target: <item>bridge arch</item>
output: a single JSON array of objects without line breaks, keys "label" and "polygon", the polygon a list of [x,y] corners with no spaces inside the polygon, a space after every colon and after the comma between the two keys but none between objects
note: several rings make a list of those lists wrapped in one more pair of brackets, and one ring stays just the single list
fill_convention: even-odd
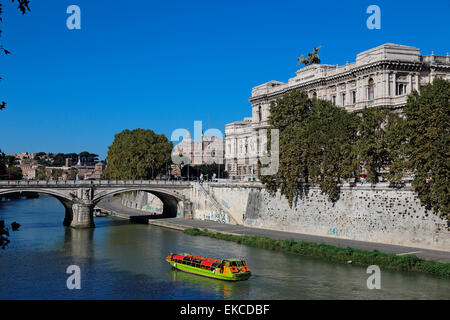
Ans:
[{"label": "bridge arch", "polygon": [[103,190],[94,196],[93,203],[95,205],[108,196],[112,196],[117,194],[135,191],[149,192],[157,197],[162,201],[163,205],[163,211],[162,215],[168,217],[176,217],[178,213],[182,210],[183,202],[187,200],[183,195],[174,191],[149,187],[125,187],[112,190]]},{"label": "bridge arch", "polygon": [[24,189],[0,189],[0,197],[7,194],[27,192],[34,192],[36,193],[50,195],[57,199],[65,208],[65,215],[63,223],[64,226],[69,226],[72,220],[73,215],[72,206],[73,202],[73,198],[64,193],[54,189],[35,188],[26,188]]},{"label": "bridge arch", "polygon": [[63,199],[67,201],[71,201],[74,199],[68,195],[55,189],[35,188],[25,188],[23,189],[0,189],[0,195],[15,193],[30,192],[32,192],[44,194],[51,195],[57,198],[61,201]]}]

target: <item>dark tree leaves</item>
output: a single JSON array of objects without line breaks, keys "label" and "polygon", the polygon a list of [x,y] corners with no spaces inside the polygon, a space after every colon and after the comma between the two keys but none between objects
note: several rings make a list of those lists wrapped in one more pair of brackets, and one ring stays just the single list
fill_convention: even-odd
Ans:
[{"label": "dark tree leaves", "polygon": [[356,179],[364,170],[369,181],[375,184],[382,170],[390,170],[386,176],[393,184],[401,184],[405,177],[413,177],[412,185],[422,203],[428,208],[450,218],[450,195],[449,191],[450,161],[450,82],[439,78],[421,88],[420,93],[415,91],[408,96],[407,104],[402,115],[391,113],[386,109],[374,107],[365,109],[359,117],[333,105],[328,101],[310,100],[304,92],[294,90],[271,104],[269,121],[270,129],[280,129],[280,162],[279,171],[273,176],[259,176],[266,188],[272,194],[279,190],[281,194],[286,196],[291,206],[296,198],[306,194],[310,184],[318,185],[332,202],[339,197],[339,186],[345,179]]},{"label": "dark tree leaves", "polygon": [[125,130],[116,135],[112,145],[108,147],[107,166],[103,174],[103,178],[108,179],[142,179],[144,180],[152,178],[152,172],[155,177],[165,170],[166,166],[171,160],[171,155],[173,144],[163,134],[159,135],[151,130],[137,129],[132,130]]},{"label": "dark tree leaves", "polygon": [[278,172],[272,176],[263,176],[259,177],[269,192],[273,193],[277,190],[287,198],[291,206],[296,199],[303,196],[307,193],[310,184],[318,185],[324,193],[328,194],[330,201],[335,201],[339,196],[339,185],[343,179],[352,178],[358,167],[355,155],[353,151],[356,140],[356,134],[359,124],[359,119],[356,115],[347,113],[344,109],[334,106],[328,101],[308,98],[306,93],[301,91],[292,91],[271,104],[269,123],[271,129],[279,129],[280,163]]}]

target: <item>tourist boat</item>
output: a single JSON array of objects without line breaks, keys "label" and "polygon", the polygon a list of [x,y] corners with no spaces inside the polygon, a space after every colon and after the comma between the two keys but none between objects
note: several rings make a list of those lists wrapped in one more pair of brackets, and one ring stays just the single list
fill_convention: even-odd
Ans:
[{"label": "tourist boat", "polygon": [[251,272],[244,259],[234,259],[220,260],[186,253],[180,254],[176,254],[170,253],[170,255],[166,257],[166,261],[171,264],[173,268],[186,272],[212,278],[216,279],[232,281],[246,280],[251,276]]}]

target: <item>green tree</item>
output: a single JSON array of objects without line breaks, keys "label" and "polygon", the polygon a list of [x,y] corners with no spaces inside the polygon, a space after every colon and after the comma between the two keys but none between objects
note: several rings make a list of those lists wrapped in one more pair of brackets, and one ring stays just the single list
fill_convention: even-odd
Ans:
[{"label": "green tree", "polygon": [[[18,5],[18,9],[23,13],[21,14],[25,14],[28,9],[28,11],[30,10],[29,5],[29,0],[17,0]],[[11,54],[11,52],[5,48],[0,44],[0,52],[5,54],[6,55]],[[1,2],[0,4],[0,22],[2,22],[3,9],[2,4]],[[3,100],[0,105],[0,110],[2,110],[5,108],[6,104],[5,100],[4,102]],[[0,38],[2,34],[2,31],[0,28]],[[15,2],[15,0],[12,0],[12,2]],[[1,77],[0,79],[1,81]]]},{"label": "green tree", "polygon": [[270,129],[279,129],[279,170],[274,176],[259,176],[267,189],[272,193],[279,189],[281,194],[285,195],[291,205],[298,196],[303,196],[307,191],[310,184],[316,184],[328,195],[330,200],[335,201],[339,195],[339,185],[343,180],[353,177],[358,168],[358,163],[353,151],[356,140],[356,133],[359,126],[359,119],[356,115],[347,113],[344,109],[334,106],[329,101],[314,99],[309,99],[306,93],[301,91],[292,91],[271,104],[269,121]]},{"label": "green tree", "polygon": [[40,165],[45,166],[50,166],[52,165],[49,160],[48,162],[47,155],[45,152],[38,152],[35,156],[34,160]]},{"label": "green tree", "polygon": [[65,154],[61,153],[57,153],[53,158],[53,160],[52,165],[56,167],[60,167],[65,165]]},{"label": "green tree", "polygon": [[76,177],[78,173],[78,170],[75,168],[71,168],[69,176],[69,178],[67,179],[72,180],[76,180]]},{"label": "green tree", "polygon": [[449,192],[450,158],[450,82],[442,79],[437,78],[433,82],[422,87],[419,92],[415,91],[408,96],[407,104],[404,109],[405,119],[398,122],[398,126],[391,128],[400,134],[396,141],[390,141],[391,145],[400,145],[399,154],[394,159],[391,169],[391,177],[397,178],[406,172],[411,173],[413,177],[412,184],[420,199],[428,208],[450,218],[450,196]]},{"label": "green tree", "polygon": [[61,169],[58,169],[54,170],[54,171],[52,175],[52,177],[54,180],[58,180],[61,176],[62,178],[63,170]]},{"label": "green tree", "polygon": [[405,130],[405,119],[398,114],[394,113],[389,115],[386,130],[385,140],[391,163],[390,162],[389,172],[386,176],[391,183],[396,184],[402,185],[404,179],[404,175],[407,174],[405,167],[405,152],[404,148],[407,140],[407,136]]},{"label": "green tree", "polygon": [[6,156],[5,161],[5,162],[8,166],[12,166],[20,164],[19,163],[19,159],[18,159],[14,156]]},{"label": "green tree", "polygon": [[11,175],[13,180],[21,180],[23,178],[22,171],[20,167],[12,166],[11,166],[6,169],[7,173]]},{"label": "green tree", "polygon": [[138,129],[130,130],[127,129],[115,135],[112,145],[108,147],[107,166],[103,174],[103,178],[108,179],[149,179],[164,171],[167,163],[171,158],[171,153],[174,145],[169,141],[165,135],[161,134],[157,134],[151,130]]},{"label": "green tree", "polygon": [[331,201],[337,201],[340,191],[339,186],[342,182],[355,176],[359,166],[354,150],[357,139],[357,131],[359,126],[360,120],[357,115],[350,113],[339,107],[334,106],[331,102],[322,100],[313,100],[312,105],[311,116],[306,123],[307,136],[304,137],[308,151],[308,156],[305,160],[307,165],[311,183],[319,186],[324,193],[326,193]]},{"label": "green tree", "polygon": [[[285,195],[291,205],[296,197],[304,194],[308,181],[308,172],[305,159],[308,155],[304,139],[306,131],[304,124],[310,115],[311,102],[308,98],[306,93],[302,91],[293,91],[271,103],[270,108],[270,115],[268,121],[270,125],[270,129],[279,129],[279,169],[276,174],[269,176],[259,176],[260,179],[270,193],[275,193],[279,188],[282,195]],[[268,142],[270,139],[270,130],[268,130]],[[270,143],[268,143],[268,149],[270,152]]]},{"label": "green tree", "polygon": [[48,179],[47,174],[46,167],[44,166],[40,166],[42,167],[39,167],[36,173],[36,179],[39,180],[46,180]]}]

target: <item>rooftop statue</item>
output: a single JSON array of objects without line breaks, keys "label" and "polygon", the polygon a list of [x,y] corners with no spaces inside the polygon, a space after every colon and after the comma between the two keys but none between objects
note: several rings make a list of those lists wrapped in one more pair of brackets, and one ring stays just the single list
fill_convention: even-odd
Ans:
[{"label": "rooftop statue", "polygon": [[304,55],[296,59],[299,61],[298,65],[305,64],[305,66],[307,66],[315,64],[320,64],[320,58],[318,54],[316,53],[320,50],[321,46],[320,46],[316,48],[313,48],[313,53],[308,53],[308,58],[305,58]]}]

